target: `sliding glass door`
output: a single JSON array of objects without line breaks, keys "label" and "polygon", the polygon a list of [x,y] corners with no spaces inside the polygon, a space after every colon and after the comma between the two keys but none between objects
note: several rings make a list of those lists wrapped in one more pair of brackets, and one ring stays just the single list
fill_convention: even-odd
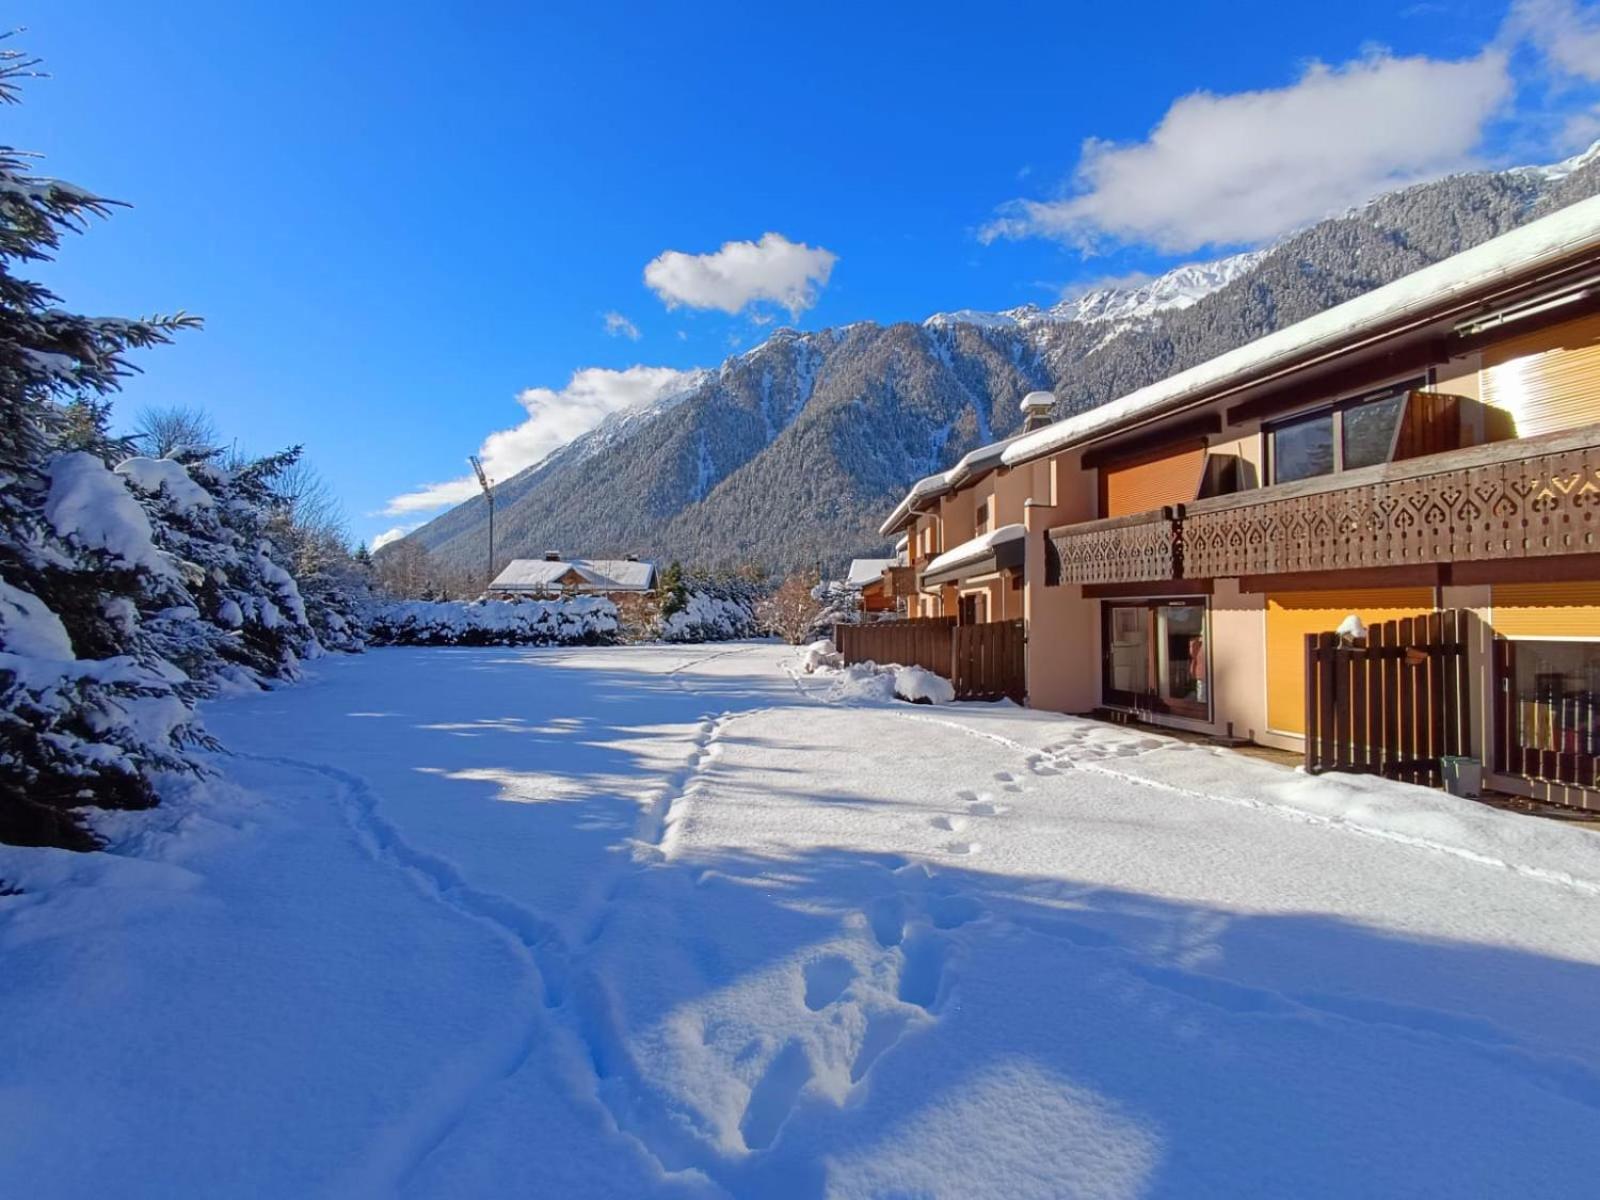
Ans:
[{"label": "sliding glass door", "polygon": [[1102,644],[1104,648],[1103,692],[1107,705],[1203,719],[1209,718],[1209,647],[1205,600],[1187,598],[1174,600],[1111,600],[1102,603]]}]

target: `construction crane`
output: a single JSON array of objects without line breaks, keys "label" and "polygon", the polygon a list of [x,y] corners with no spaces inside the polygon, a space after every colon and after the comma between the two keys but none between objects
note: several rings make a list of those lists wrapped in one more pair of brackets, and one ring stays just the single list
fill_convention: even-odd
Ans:
[{"label": "construction crane", "polygon": [[472,467],[485,496],[488,510],[488,573],[486,579],[485,596],[495,575],[494,566],[494,502],[493,483],[486,474],[481,461],[477,455],[470,455],[468,460]]}]

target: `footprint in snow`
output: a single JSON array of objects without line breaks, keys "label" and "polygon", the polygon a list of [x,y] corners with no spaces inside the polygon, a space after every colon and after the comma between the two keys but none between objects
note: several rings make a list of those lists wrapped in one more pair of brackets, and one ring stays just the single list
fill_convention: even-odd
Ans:
[{"label": "footprint in snow", "polygon": [[762,1150],[772,1145],[793,1108],[801,1092],[812,1077],[813,1069],[803,1042],[796,1040],[789,1042],[774,1059],[753,1089],[740,1124],[740,1130],[747,1148],[751,1150]]},{"label": "footprint in snow", "polygon": [[958,816],[942,815],[933,818],[930,822],[933,828],[953,832],[961,832],[967,827],[968,821],[966,817]]},{"label": "footprint in snow", "polygon": [[991,799],[973,801],[969,806],[969,813],[974,816],[985,817],[999,816],[1009,811],[1008,806],[996,802]]},{"label": "footprint in snow", "polygon": [[955,856],[968,856],[978,853],[981,849],[980,843],[974,842],[958,841],[946,844],[944,848],[945,852]]},{"label": "footprint in snow", "polygon": [[805,988],[804,1001],[809,1010],[818,1011],[839,999],[856,977],[856,969],[850,961],[841,955],[829,955],[807,963],[803,970]]}]

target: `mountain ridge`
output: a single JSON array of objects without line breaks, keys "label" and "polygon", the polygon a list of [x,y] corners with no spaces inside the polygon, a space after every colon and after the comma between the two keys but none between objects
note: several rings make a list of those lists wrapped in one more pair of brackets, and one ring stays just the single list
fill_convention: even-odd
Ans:
[{"label": "mountain ridge", "polygon": [[[1052,307],[935,314],[922,322],[858,323],[808,332],[784,328],[643,410],[620,413],[496,488],[497,561],[551,551],[598,556],[633,554],[709,567],[754,562],[779,571],[818,565],[836,574],[849,558],[888,551],[876,525],[910,484],[978,445],[1018,431],[1021,395],[1040,388],[1057,393],[1057,417],[1083,411],[1337,304],[1600,190],[1599,145],[1559,164],[1462,174],[1398,190],[1290,235],[1271,246],[1068,297]],[[481,496],[443,514],[406,536],[446,567],[469,568],[482,561],[486,513]]]}]

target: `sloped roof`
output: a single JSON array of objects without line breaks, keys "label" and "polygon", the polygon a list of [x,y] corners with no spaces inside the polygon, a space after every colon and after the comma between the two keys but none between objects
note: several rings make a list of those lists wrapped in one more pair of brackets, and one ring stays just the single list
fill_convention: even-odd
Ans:
[{"label": "sloped roof", "polygon": [[574,571],[586,581],[579,590],[610,591],[646,591],[655,585],[655,565],[647,561],[574,559],[570,560],[518,559],[513,561],[490,583],[490,590],[559,590],[565,577]]},{"label": "sloped roof", "polygon": [[1027,530],[1021,523],[1003,526],[960,544],[929,562],[922,573],[922,583],[928,584],[966,577],[1005,567],[1021,565]]},{"label": "sloped roof", "polygon": [[853,588],[861,588],[880,579],[884,571],[890,567],[897,565],[897,559],[853,559],[850,564],[846,579],[847,585]]},{"label": "sloped roof", "polygon": [[970,478],[998,466],[1015,466],[1056,452],[1142,418],[1152,418],[1243,385],[1319,353],[1330,353],[1399,323],[1447,314],[1502,285],[1510,285],[1547,265],[1587,252],[1600,252],[1600,196],[1577,203],[1162,380],[1045,427],[974,450],[948,471],[918,480],[880,528],[886,536],[900,528],[918,503],[954,490]]}]

